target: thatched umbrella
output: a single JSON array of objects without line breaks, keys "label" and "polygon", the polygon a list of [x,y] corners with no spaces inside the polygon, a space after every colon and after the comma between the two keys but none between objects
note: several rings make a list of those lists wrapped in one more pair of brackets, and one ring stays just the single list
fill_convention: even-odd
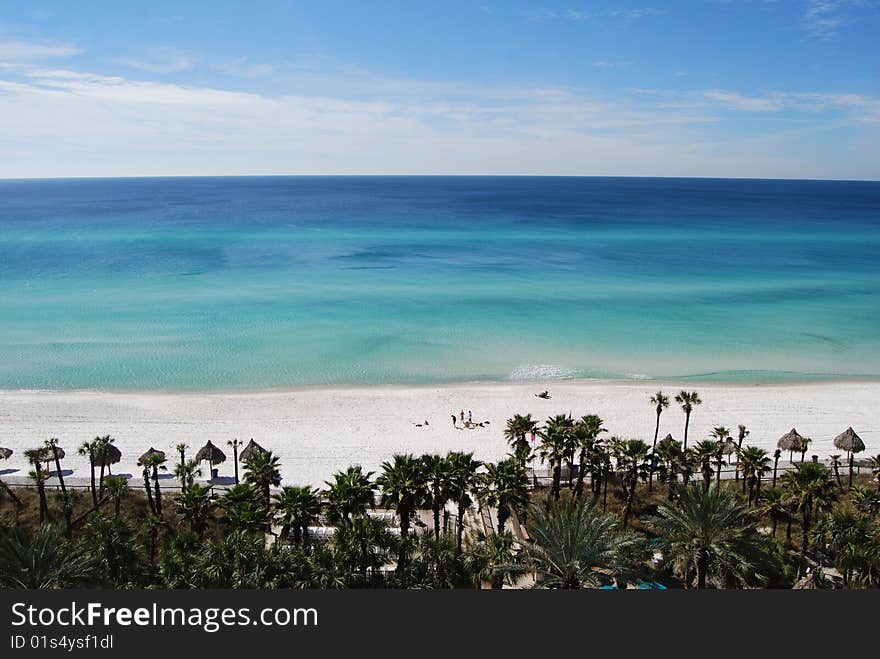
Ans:
[{"label": "thatched umbrella", "polygon": [[138,462],[139,466],[143,466],[154,456],[159,456],[163,462],[166,458],[166,455],[164,451],[157,450],[150,446],[150,449],[139,457]]},{"label": "thatched umbrella", "polygon": [[208,461],[210,465],[209,470],[209,481],[213,476],[213,468],[214,464],[219,464],[225,462],[226,458],[224,453],[209,440],[197,453],[195,458],[197,462]]},{"label": "thatched umbrella", "polygon": [[267,452],[267,451],[253,440],[255,439],[251,439],[245,448],[241,451],[240,455],[240,459],[244,462],[248,460],[255,455]]},{"label": "thatched umbrella", "polygon": [[13,450],[8,448],[0,447],[0,459],[7,459],[12,455],[14,451]]},{"label": "thatched umbrella", "polygon": [[836,448],[847,451],[849,466],[849,472],[848,487],[852,488],[853,468],[853,454],[865,450],[865,444],[850,425],[845,431],[834,438],[833,443]]},{"label": "thatched umbrella", "polygon": [[117,464],[121,459],[121,450],[112,444],[108,443],[98,451],[94,461],[95,465],[107,467],[108,473],[111,473],[109,469],[110,465]]},{"label": "thatched umbrella", "polygon": [[805,445],[803,435],[802,437],[793,427],[789,432],[785,434],[778,440],[777,445],[779,449],[790,451],[790,462],[793,462],[793,454],[795,451],[799,452],[803,451]]},{"label": "thatched umbrella", "polygon": [[666,443],[668,444],[676,441],[671,434],[672,433],[668,433],[663,439],[661,439],[659,443]]}]

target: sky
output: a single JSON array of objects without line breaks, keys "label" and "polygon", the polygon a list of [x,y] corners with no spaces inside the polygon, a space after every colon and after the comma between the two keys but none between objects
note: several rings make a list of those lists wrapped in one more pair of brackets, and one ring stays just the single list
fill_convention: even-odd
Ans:
[{"label": "sky", "polygon": [[755,177],[880,180],[880,0],[713,0],[582,2],[576,0],[441,2],[423,0],[369,2],[250,0],[246,2],[4,0],[0,5],[0,178],[111,176],[319,174],[466,174]]}]

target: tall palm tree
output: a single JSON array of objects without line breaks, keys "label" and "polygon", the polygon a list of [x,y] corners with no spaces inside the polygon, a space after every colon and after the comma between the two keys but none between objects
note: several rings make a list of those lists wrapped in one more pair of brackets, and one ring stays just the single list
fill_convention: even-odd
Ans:
[{"label": "tall palm tree", "polygon": [[694,484],[679,490],[679,497],[675,502],[659,504],[656,515],[646,521],[659,534],[663,565],[671,568],[688,584],[696,583],[696,588],[704,590],[711,579],[720,585],[753,585],[766,583],[769,573],[761,537],[756,532],[756,523],[749,510],[735,494],[715,486],[706,490]]},{"label": "tall palm tree", "polygon": [[175,446],[175,450],[179,453],[180,458],[178,465],[182,466],[187,464],[186,455],[186,449],[190,447],[184,443],[179,443]]},{"label": "tall palm tree", "polygon": [[[152,478],[154,487],[153,500],[155,507],[155,513],[158,517],[162,518],[162,497],[159,482],[159,477],[158,473],[160,469],[165,469],[164,464],[166,460],[163,454],[157,452],[146,457],[142,462],[145,469],[149,471]],[[149,486],[146,488],[149,490]]]},{"label": "tall palm tree", "polygon": [[548,418],[545,425],[538,433],[541,440],[538,450],[541,460],[546,462],[552,467],[552,486],[551,493],[554,499],[558,501],[561,490],[561,473],[562,465],[566,458],[573,444],[573,432],[574,424],[572,418],[567,415],[562,414]]},{"label": "tall palm tree", "polygon": [[281,524],[281,538],[287,538],[292,534],[294,544],[304,544],[308,537],[308,526],[314,522],[321,510],[321,503],[317,490],[307,486],[285,486],[274,496],[273,506],[276,521]]},{"label": "tall palm tree", "polygon": [[[598,415],[590,414],[582,416],[574,425],[573,434],[574,440],[580,450],[577,482],[575,488],[576,495],[581,496],[585,474],[591,462],[591,454],[595,452],[599,434],[606,431],[603,425],[603,421]],[[591,469],[591,480],[593,475]]]},{"label": "tall palm tree", "polygon": [[686,417],[683,441],[683,448],[687,450],[687,441],[689,422],[690,416],[695,406],[702,404],[697,391],[689,392],[683,390],[675,396],[675,401],[680,404],[682,409],[685,413]]},{"label": "tall palm tree", "polygon": [[[660,418],[663,411],[669,407],[670,402],[668,396],[664,395],[662,391],[658,390],[650,399],[650,403],[655,407],[656,416],[656,420],[654,437],[651,449],[652,461],[652,466],[654,462],[653,457],[655,455],[659,431]],[[653,491],[653,468],[649,473],[649,491]]]},{"label": "tall palm tree", "polygon": [[130,493],[130,489],[126,478],[122,476],[109,476],[105,478],[105,487],[107,494],[114,502],[114,510],[116,519],[120,517],[120,512],[122,499],[126,498]]},{"label": "tall palm tree", "polygon": [[781,450],[777,448],[773,454],[773,464],[772,487],[776,488],[777,484],[777,477],[778,463],[781,456]]},{"label": "tall palm tree", "polygon": [[253,453],[244,463],[245,475],[244,480],[254,486],[261,493],[264,509],[268,515],[271,505],[271,488],[279,486],[281,482],[280,463],[279,458],[270,451]]},{"label": "tall palm tree", "polygon": [[364,473],[360,466],[352,466],[342,472],[338,472],[333,475],[333,481],[324,483],[329,487],[325,496],[328,506],[328,513],[330,521],[337,524],[350,525],[353,518],[366,516],[366,509],[374,507],[374,488],[371,478],[373,472]]},{"label": "tall palm tree", "polygon": [[39,514],[40,524],[43,524],[49,517],[49,512],[45,490],[45,481],[48,477],[41,466],[44,455],[44,448],[24,450],[24,455],[33,467],[33,471],[28,474],[35,481],[37,489],[39,501]]},{"label": "tall palm tree", "polygon": [[529,499],[529,484],[525,469],[519,461],[514,458],[510,458],[496,463],[485,463],[486,472],[480,475],[480,488],[481,498],[488,505],[497,508],[497,526],[496,533],[503,535],[506,521],[514,514],[518,514],[527,507]]},{"label": "tall palm tree", "polygon": [[93,506],[97,506],[98,501],[95,472],[97,454],[95,442],[91,441],[84,441],[78,449],[78,454],[82,456],[87,456],[89,461],[90,469],[90,488]]},{"label": "tall palm tree", "polygon": [[804,437],[801,443],[801,462],[804,462],[806,453],[813,440],[808,437]]},{"label": "tall palm tree", "polygon": [[703,440],[694,447],[694,453],[698,461],[703,479],[703,485],[704,491],[708,491],[711,483],[713,472],[712,462],[717,459],[718,452],[718,444],[710,440]]},{"label": "tall palm tree", "polygon": [[66,533],[67,537],[72,537],[72,518],[74,503],[74,497],[67,490],[61,467],[61,453],[57,446],[58,439],[53,437],[45,442],[45,449],[48,455],[50,455],[56,466],[56,473],[59,483],[60,490],[58,498],[60,502],[65,523]]},{"label": "tall palm tree", "polygon": [[181,521],[188,524],[190,532],[197,535],[200,539],[204,535],[214,502],[211,486],[194,483],[183,489],[174,499],[174,508]]},{"label": "tall palm tree", "polygon": [[617,469],[626,503],[623,516],[623,529],[627,528],[635,497],[638,480],[647,480],[650,465],[647,460],[649,447],[644,441],[636,439],[626,440],[612,440],[612,451],[617,461]]},{"label": "tall palm tree", "polygon": [[743,485],[748,487],[748,505],[751,506],[753,501],[757,504],[761,494],[760,489],[761,480],[769,470],[769,457],[766,451],[758,447],[749,446],[744,449],[741,454],[738,466],[743,472]]},{"label": "tall palm tree", "polygon": [[730,437],[730,433],[728,428],[721,426],[712,428],[711,436],[717,440],[717,453],[716,457],[717,463],[717,469],[716,480],[720,485],[721,477],[721,469],[724,464],[723,455],[724,448],[727,441]]},{"label": "tall palm tree", "polygon": [[104,477],[105,469],[107,464],[106,455],[107,447],[116,440],[109,435],[96,437],[93,441],[96,459],[100,465],[98,484],[98,494],[97,496],[99,500],[103,498]]},{"label": "tall palm tree", "polygon": [[810,462],[802,462],[795,465],[795,469],[786,473],[783,478],[783,487],[802,514],[802,556],[807,554],[809,547],[809,540],[810,526],[815,512],[827,509],[830,503],[834,498],[834,487],[833,478],[830,471],[823,464]]},{"label": "tall palm tree", "polygon": [[737,467],[735,470],[735,480],[739,478],[739,471],[738,467],[739,459],[739,455],[742,450],[742,446],[745,438],[751,433],[744,424],[739,424],[738,427],[737,450],[736,452],[737,460]]},{"label": "tall palm tree", "polygon": [[842,489],[842,483],[839,471],[840,463],[840,455],[838,454],[829,456],[831,464],[831,469],[837,483],[838,487]]},{"label": "tall palm tree", "polygon": [[237,484],[239,483],[239,471],[238,448],[242,445],[242,441],[236,438],[232,440],[227,441],[227,445],[233,449],[234,463],[234,483]]},{"label": "tall palm tree", "polygon": [[460,555],[462,549],[464,525],[464,516],[473,503],[471,493],[474,488],[478,469],[482,466],[481,462],[473,459],[473,453],[451,452],[446,455],[450,465],[449,493],[451,501],[455,503],[457,509],[456,550]]},{"label": "tall palm tree", "polygon": [[425,498],[426,489],[425,478],[421,462],[410,454],[395,454],[390,462],[383,462],[382,471],[376,480],[376,484],[381,488],[382,494],[381,502],[383,506],[394,509],[399,518],[402,539],[407,539],[410,523],[410,516],[417,508],[419,502]]},{"label": "tall palm tree", "polygon": [[174,475],[180,484],[182,489],[190,486],[194,483],[195,479],[201,476],[201,470],[200,463],[194,459],[188,461],[179,463],[175,468]]},{"label": "tall palm tree", "polygon": [[607,576],[626,578],[633,574],[633,566],[641,557],[639,537],[622,529],[616,516],[598,512],[595,502],[582,498],[568,497],[552,503],[548,509],[535,507],[526,526],[534,543],[518,542],[523,548],[534,571],[538,576],[537,587],[570,589],[585,587],[598,587]]},{"label": "tall palm tree", "polygon": [[660,480],[666,482],[668,487],[668,497],[671,501],[674,495],[674,492],[679,474],[682,470],[684,465],[685,457],[681,442],[674,440],[660,441],[656,453],[660,466]]},{"label": "tall palm tree", "polygon": [[515,455],[526,457],[531,451],[531,447],[525,437],[537,428],[537,422],[531,418],[531,413],[524,416],[517,414],[513,417],[507,420],[504,432],[504,436]]},{"label": "tall palm tree", "polygon": [[431,508],[433,516],[435,540],[440,538],[440,512],[450,498],[449,490],[450,466],[446,458],[438,455],[426,454],[420,457],[424,477],[426,482],[426,497],[425,504]]}]

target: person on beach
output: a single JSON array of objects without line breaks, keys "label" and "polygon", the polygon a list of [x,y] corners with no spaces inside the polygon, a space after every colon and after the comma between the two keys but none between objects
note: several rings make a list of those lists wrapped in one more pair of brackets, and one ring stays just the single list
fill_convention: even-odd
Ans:
[{"label": "person on beach", "polygon": [[454,427],[457,427],[456,422],[456,417],[453,413],[452,416],[452,422]]},{"label": "person on beach", "polygon": [[464,409],[460,410],[460,421],[463,425],[464,422]]},{"label": "person on beach", "polygon": [[471,422],[472,424],[472,414],[471,410],[468,410],[468,422]]},{"label": "person on beach", "polygon": [[530,436],[531,443],[534,443],[536,439],[536,432],[537,431],[533,430],[531,432],[531,438]]}]

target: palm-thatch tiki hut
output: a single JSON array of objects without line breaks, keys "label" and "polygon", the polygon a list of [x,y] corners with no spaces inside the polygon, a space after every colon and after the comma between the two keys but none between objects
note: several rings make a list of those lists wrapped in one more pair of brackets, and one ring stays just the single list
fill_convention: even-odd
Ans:
[{"label": "palm-thatch tiki hut", "polygon": [[848,483],[848,487],[852,488],[853,470],[853,454],[865,450],[865,444],[850,425],[845,431],[834,438],[833,442],[835,447],[847,452],[849,469]]},{"label": "palm-thatch tiki hut", "polygon": [[13,450],[8,448],[0,447],[0,459],[7,459],[12,455],[14,451]]},{"label": "palm-thatch tiki hut", "polygon": [[97,453],[94,463],[97,466],[107,467],[108,474],[113,474],[110,470],[111,465],[119,463],[121,459],[121,450],[112,444],[106,443]]},{"label": "palm-thatch tiki hut", "polygon": [[252,438],[244,449],[240,452],[240,458],[242,462],[245,462],[255,455],[263,453],[266,453],[266,449],[255,442],[253,438]]},{"label": "palm-thatch tiki hut", "polygon": [[209,440],[196,454],[196,462],[209,461],[209,480],[215,478],[214,465],[223,463],[226,459],[225,454]]},{"label": "palm-thatch tiki hut", "polygon": [[160,461],[164,461],[166,457],[165,452],[150,447],[150,449],[140,456],[137,463],[141,466],[145,466],[149,462],[151,462],[153,457],[157,455]]},{"label": "palm-thatch tiki hut", "polygon": [[784,450],[789,450],[790,454],[790,462],[793,462],[793,452],[802,452],[805,447],[804,437],[799,434],[794,427],[789,432],[783,435],[777,442],[777,448]]}]

